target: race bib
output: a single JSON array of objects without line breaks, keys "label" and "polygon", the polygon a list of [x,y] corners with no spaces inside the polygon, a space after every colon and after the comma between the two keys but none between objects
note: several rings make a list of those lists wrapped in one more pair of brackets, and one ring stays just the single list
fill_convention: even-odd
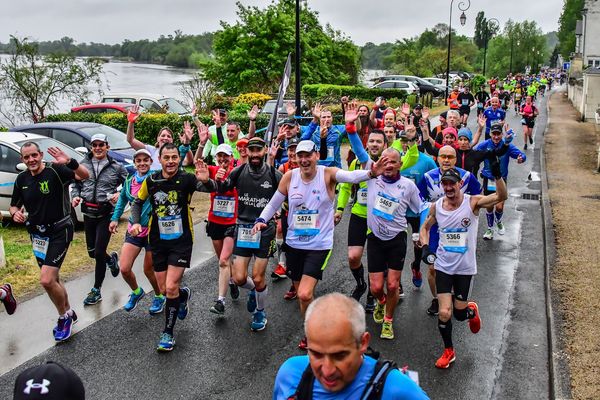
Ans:
[{"label": "race bib", "polygon": [[253,225],[238,225],[237,246],[241,248],[248,248],[257,249],[260,247],[261,235],[261,231],[259,231],[253,235],[252,232]]},{"label": "race bib", "polygon": [[213,203],[213,215],[225,218],[230,218],[234,217],[235,209],[235,199],[232,197],[219,196],[215,196]]},{"label": "race bib", "polygon": [[487,188],[487,190],[491,192],[495,192],[496,190],[496,185],[495,180],[488,179]]},{"label": "race bib", "polygon": [[45,260],[49,244],[49,238],[45,237],[42,237],[38,235],[32,235],[32,245],[34,256],[42,260]]},{"label": "race bib", "polygon": [[440,231],[440,244],[445,251],[464,254],[467,250],[467,233],[468,233],[466,228],[445,228]]},{"label": "race bib", "polygon": [[375,200],[375,205],[373,210],[373,214],[380,217],[390,221],[394,220],[394,214],[399,205],[399,200],[382,192],[379,192]]},{"label": "race bib", "polygon": [[174,216],[167,216],[158,218],[158,225],[159,229],[160,239],[165,240],[173,240],[178,238],[182,236],[183,232],[183,227],[181,215],[176,215]]},{"label": "race bib", "polygon": [[368,190],[366,188],[362,188],[357,191],[357,203],[360,205],[367,205],[368,194]]},{"label": "race bib", "polygon": [[328,146],[327,149],[327,159],[333,159],[334,157],[334,146]]},{"label": "race bib", "polygon": [[320,232],[320,228],[318,226],[319,213],[318,210],[296,210],[293,215],[294,227],[294,231],[296,235],[301,236],[315,236]]},{"label": "race bib", "polygon": [[483,103],[478,103],[477,107],[481,109],[483,109],[484,105]]},{"label": "race bib", "polygon": [[462,105],[464,106],[468,106],[469,104],[469,99],[462,99]]}]

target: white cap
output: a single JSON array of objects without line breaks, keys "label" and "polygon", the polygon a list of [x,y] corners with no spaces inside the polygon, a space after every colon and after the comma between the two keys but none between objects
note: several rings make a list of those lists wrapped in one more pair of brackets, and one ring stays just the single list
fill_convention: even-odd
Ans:
[{"label": "white cap", "polygon": [[152,155],[151,154],[147,149],[143,148],[141,149],[139,149],[134,153],[133,158],[135,159],[138,155],[142,154],[146,155],[151,159],[152,159]]},{"label": "white cap", "polygon": [[95,141],[101,141],[107,143],[108,143],[108,141],[106,135],[102,134],[94,134],[91,138],[90,143],[92,143]]},{"label": "white cap", "polygon": [[233,151],[230,145],[228,144],[223,143],[217,146],[215,154],[221,153],[225,153],[225,154],[230,156],[233,155]]},{"label": "white cap", "polygon": [[311,153],[316,151],[316,145],[310,140],[303,140],[297,145],[295,153],[297,154],[301,152],[307,152]]}]

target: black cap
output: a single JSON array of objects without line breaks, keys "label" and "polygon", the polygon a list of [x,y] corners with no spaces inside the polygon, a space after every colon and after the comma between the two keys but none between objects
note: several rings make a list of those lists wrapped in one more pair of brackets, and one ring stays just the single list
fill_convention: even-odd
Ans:
[{"label": "black cap", "polygon": [[459,182],[462,180],[460,174],[455,168],[451,168],[451,169],[445,171],[440,178],[440,181],[448,180],[454,182],[454,183]]},{"label": "black cap", "polygon": [[421,103],[417,103],[413,108],[414,109],[423,109],[423,105]]},{"label": "black cap", "polygon": [[447,119],[447,111],[445,111],[441,113],[440,116],[441,117],[445,119]]},{"label": "black cap", "polygon": [[296,138],[298,137],[294,137],[292,138],[287,140],[287,148],[294,147],[292,146],[296,146],[300,143],[300,139]]},{"label": "black cap", "polygon": [[262,148],[266,146],[266,143],[262,138],[258,137],[251,137],[253,138],[249,139],[247,146],[248,148],[253,147],[258,147]]},{"label": "black cap", "polygon": [[297,126],[298,124],[297,120],[295,118],[291,117],[292,118],[287,118],[281,121],[280,121],[278,125],[281,126],[287,125],[290,126]]},{"label": "black cap", "polygon": [[408,140],[406,133],[404,130],[401,130],[398,134],[398,139],[403,140]]},{"label": "black cap", "polygon": [[228,115],[228,111],[225,109],[219,109],[219,114],[224,116]]},{"label": "black cap", "polygon": [[69,368],[50,361],[48,363],[33,367],[26,370],[19,374],[15,381],[14,394],[13,400],[85,400],[85,390],[81,379]]},{"label": "black cap", "polygon": [[501,132],[503,131],[503,127],[502,124],[493,124],[491,127],[490,132]]}]

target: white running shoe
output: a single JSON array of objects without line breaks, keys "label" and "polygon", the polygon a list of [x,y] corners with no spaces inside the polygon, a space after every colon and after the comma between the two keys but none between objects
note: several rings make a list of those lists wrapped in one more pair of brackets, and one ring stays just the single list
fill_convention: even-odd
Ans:
[{"label": "white running shoe", "polygon": [[493,229],[489,228],[488,228],[484,234],[483,237],[484,240],[492,240],[494,235],[494,233]]}]

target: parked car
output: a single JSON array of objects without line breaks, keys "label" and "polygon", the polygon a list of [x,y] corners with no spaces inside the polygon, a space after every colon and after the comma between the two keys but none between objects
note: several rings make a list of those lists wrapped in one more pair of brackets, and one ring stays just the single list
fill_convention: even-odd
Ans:
[{"label": "parked car", "polygon": [[[71,108],[71,113],[120,113],[127,114],[130,109],[136,105],[129,103],[104,103],[94,104],[88,103],[83,105]],[[140,111],[145,111],[144,107],[140,107]]]},{"label": "parked car", "polygon": [[429,82],[433,85],[442,90],[445,92],[446,88],[446,80],[441,78],[433,77],[422,78]]},{"label": "parked car", "polygon": [[[20,158],[20,147],[27,141],[35,142],[43,152],[43,160],[47,162],[51,162],[55,159],[46,152],[49,147],[58,147],[70,157],[81,161],[85,155],[72,148],[54,139],[32,133],[22,132],[4,132],[0,134],[0,212],[2,216],[10,219],[9,207],[15,181],[18,174],[27,168]],[[72,210],[72,216],[79,222],[83,222],[83,216],[79,206]]]},{"label": "parked car", "polygon": [[442,96],[445,92],[436,87],[430,83],[423,79],[415,76],[407,75],[387,75],[376,79],[376,84],[381,82],[388,81],[406,81],[414,83],[419,89],[420,95],[424,95],[428,93],[432,93],[434,97]]},{"label": "parked car", "polygon": [[73,148],[81,152],[87,152],[90,148],[90,139],[95,134],[103,134],[107,136],[110,147],[108,154],[117,161],[128,167],[130,171],[132,167],[134,150],[126,140],[126,134],[116,129],[102,124],[83,122],[50,122],[25,125],[10,128],[10,131],[19,132],[28,132],[52,138]]},{"label": "parked car", "polygon": [[389,80],[387,81],[383,81],[375,84],[372,88],[389,89],[400,89],[405,91],[409,94],[419,94],[419,87],[415,84],[411,82],[405,81]]},{"label": "parked car", "polygon": [[135,104],[143,108],[150,113],[160,113],[164,112],[169,113],[174,113],[182,115],[190,114],[190,111],[185,107],[176,99],[158,94],[144,93],[111,93],[102,96],[100,102],[103,103],[126,103]]},{"label": "parked car", "polygon": [[[260,112],[260,113],[265,114],[271,115],[274,113],[277,101],[278,100],[268,100],[264,105]],[[287,117],[287,112],[285,103],[290,102],[295,103],[295,99],[286,99],[278,111],[278,117],[283,118]],[[305,116],[310,113],[310,111],[305,100],[301,100],[301,114]]]}]

